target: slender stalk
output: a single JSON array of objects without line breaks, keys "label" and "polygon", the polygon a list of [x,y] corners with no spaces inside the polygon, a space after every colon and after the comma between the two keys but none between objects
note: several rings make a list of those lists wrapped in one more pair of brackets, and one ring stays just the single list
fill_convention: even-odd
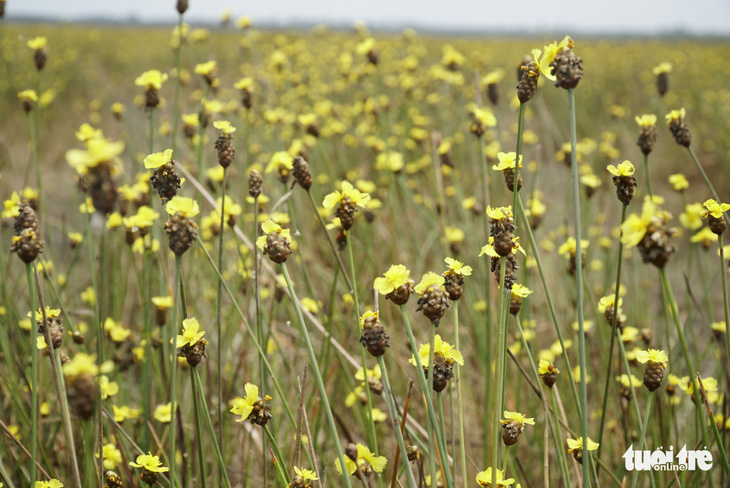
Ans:
[{"label": "slender stalk", "polygon": [[[222,278],[219,278],[217,292],[217,311],[216,322],[217,344],[217,356],[216,360],[217,374],[217,378],[218,414],[217,418],[218,422],[218,439],[221,451],[224,451],[223,440],[223,431],[222,433],[223,419],[222,360],[222,328],[221,324],[222,320]],[[223,239],[226,222],[225,215],[226,185],[227,167],[223,167],[223,178],[221,184],[220,225],[220,230],[218,238],[218,269],[223,269]]]},{"label": "slender stalk", "polygon": [[505,480],[507,477],[507,462],[510,446],[505,445],[504,448],[503,458],[502,463],[502,470]]},{"label": "slender stalk", "polygon": [[[384,385],[386,401],[389,411],[393,428],[395,432],[398,445],[401,453],[403,453],[403,458],[405,465],[405,469],[409,487],[414,488],[417,486],[416,481],[406,454],[407,453],[404,438],[398,420],[398,414],[395,405],[395,398],[390,383],[385,362],[383,356],[378,356],[378,362],[382,375],[383,385]],[[397,465],[393,467],[395,473],[398,469]]]},{"label": "slender stalk", "polygon": [[36,315],[35,288],[32,277],[32,272],[31,263],[26,263],[26,275],[29,292],[31,312],[31,324],[30,343],[32,362],[31,378],[30,382],[31,396],[31,451],[30,449],[31,457],[30,480],[33,484],[37,479],[37,475],[36,460],[38,452],[38,370],[38,350],[36,346],[36,334],[33,333],[33,325],[36,320]]},{"label": "slender stalk", "polygon": [[719,267],[721,276],[723,299],[725,324],[726,326],[725,333],[726,361],[730,364],[730,308],[728,300],[727,278],[726,276],[727,272],[725,262],[723,235],[720,233],[718,242],[719,246],[719,253],[720,265]]},{"label": "slender stalk", "polygon": [[[443,406],[443,392],[436,393],[438,408],[438,412],[440,419],[440,431],[443,445],[448,446],[447,437],[445,423],[445,416]],[[449,470],[450,468],[447,455],[442,455],[442,470]]]},{"label": "slender stalk", "polygon": [[[433,382],[434,345],[435,341],[435,326],[431,325],[430,329],[429,352],[427,391],[426,389],[423,394],[432,402]],[[435,480],[437,470],[436,466],[437,460],[437,456],[433,449],[436,443],[434,437],[440,435],[434,431],[438,428],[435,423],[432,426],[431,422],[427,422],[427,431],[429,451],[429,463],[432,479]]]},{"label": "slender stalk", "polygon": [[178,23],[178,45],[176,49],[176,75],[174,95],[173,127],[171,137],[171,147],[174,154],[176,149],[177,133],[179,128],[180,110],[180,92],[181,78],[180,78],[182,59],[183,29],[183,14],[179,14]]},{"label": "slender stalk", "polygon": [[[211,418],[210,413],[204,401],[205,397],[199,373],[196,367],[191,367],[193,379],[198,390],[198,399],[200,402],[200,409],[203,413],[208,427],[209,433],[212,437],[217,459],[223,476],[223,483],[226,488],[231,488],[231,486],[228,475],[220,448],[216,438],[215,430]],[[170,480],[170,487],[174,486],[173,477]]]},{"label": "slender stalk", "polygon": [[565,486],[572,486],[567,459],[564,447],[562,444],[562,434],[558,414],[558,410],[555,393],[553,388],[549,388],[550,392],[551,403],[554,420],[555,430],[555,435],[558,442],[557,448],[559,453],[560,465],[563,477],[565,482]]},{"label": "slender stalk", "polygon": [[[255,299],[256,327],[256,332],[259,344],[263,345],[265,344],[261,310],[260,281],[260,276],[259,247],[254,245],[254,265]],[[258,238],[259,230],[259,225],[258,221],[259,209],[258,194],[254,198],[254,227],[253,231],[254,241]],[[267,390],[267,383],[263,359],[258,357],[260,382],[265,391]],[[263,470],[264,486],[268,486],[268,463],[263,463]],[[262,439],[262,456],[265,457],[267,450],[267,443],[266,439]]]},{"label": "slender stalk", "polygon": [[643,161],[645,172],[645,176],[648,194],[651,197],[653,197],[653,193],[650,181],[650,173],[648,161],[648,155],[644,153]]},{"label": "slender stalk", "polygon": [[[718,203],[722,201],[719,197],[710,180],[704,170],[696,155],[691,147],[687,147],[688,151],[700,174],[706,184],[710,190],[713,197]],[[730,225],[730,219],[725,212],[724,217],[727,224]]]},{"label": "slender stalk", "polygon": [[150,109],[148,112],[148,124],[149,122],[148,129],[148,154],[152,154],[154,151],[154,138],[155,134],[154,121],[154,109]]},{"label": "slender stalk", "polygon": [[273,448],[276,459],[275,465],[277,472],[283,483],[288,485],[290,482],[289,472],[285,464],[284,457],[282,456],[275,438],[271,432],[268,426],[264,425],[263,429]]},{"label": "slender stalk", "polygon": [[[649,421],[649,417],[651,413],[654,397],[654,392],[650,392],[647,400],[645,414],[640,437],[638,450],[643,450],[645,445],[646,427]],[[638,478],[639,471],[638,469],[634,471],[632,481],[631,488],[635,488]],[[651,472],[648,474],[651,476]]]},{"label": "slender stalk", "polygon": [[[176,381],[177,359],[177,333],[179,326],[179,320],[178,307],[181,301],[182,275],[182,255],[175,255],[175,281],[173,309],[173,319],[170,326],[170,333],[172,345],[172,352],[170,360],[170,393],[171,415],[169,434],[170,486],[174,488],[176,479],[176,454],[175,429],[171,427],[175,425],[175,416],[177,411],[176,398]],[[205,398],[201,390],[201,402]],[[220,447],[216,444],[217,449]]]},{"label": "slender stalk", "polygon": [[498,341],[499,347],[497,365],[497,377],[498,385],[497,390],[498,394],[494,395],[495,401],[493,416],[493,429],[494,429],[492,449],[492,477],[491,486],[497,486],[497,470],[499,455],[499,444],[501,437],[499,428],[501,416],[501,407],[503,399],[500,398],[505,379],[504,360],[506,353],[505,348],[502,347],[504,343],[503,339],[506,334],[507,323],[504,319],[505,295],[504,290],[506,270],[506,261],[505,257],[500,257],[499,305],[499,318]]},{"label": "slender stalk", "polygon": [[[576,263],[577,308],[579,349],[580,381],[581,427],[582,438],[587,442],[588,436],[588,422],[587,399],[585,335],[584,322],[583,296],[582,256],[581,241],[582,237],[581,232],[580,195],[577,158],[576,135],[575,99],[574,89],[568,89],[571,145],[571,166],[573,189],[574,223],[575,227],[576,253],[575,259]],[[584,462],[582,466],[583,474],[583,487],[590,487],[589,464]]]},{"label": "slender stalk", "polygon": [[[462,476],[462,484],[467,484],[466,446],[465,438],[464,419],[464,412],[463,397],[461,377],[461,366],[457,364],[456,367],[457,394],[457,404],[458,412],[460,456]],[[459,328],[458,301],[453,304],[455,323],[455,349],[460,350]]]},{"label": "slender stalk", "polygon": [[[605,423],[609,389],[612,373],[613,356],[616,337],[615,333],[619,311],[619,292],[620,288],[623,259],[623,244],[620,240],[624,233],[621,232],[619,238],[619,245],[617,263],[617,269],[615,285],[614,304],[611,328],[612,332],[608,358],[606,369],[606,378],[604,390],[602,411],[598,439],[599,448],[596,456],[600,458],[602,446],[602,439]],[[623,204],[622,208],[621,223],[618,228],[621,229],[626,217],[627,206]],[[626,372],[630,375],[630,371]]]},{"label": "slender stalk", "polygon": [[331,249],[349,289],[351,293],[355,293],[354,285],[351,281],[336,245],[326,228],[326,224],[319,210],[312,194],[310,190],[307,190],[307,194],[312,206],[314,213],[317,217],[322,231],[327,237]]},{"label": "slender stalk", "polygon": [[194,410],[196,433],[196,439],[198,455],[199,467],[200,472],[199,472],[201,487],[206,488],[205,457],[205,452],[203,446],[202,434],[203,430],[201,422],[200,408],[197,387],[196,389],[193,371],[195,368],[190,367],[191,385],[194,403]]},{"label": "slender stalk", "polygon": [[[417,377],[421,388],[423,392],[428,391],[428,385],[425,376],[424,371],[413,332],[404,305],[400,306],[401,315],[403,319],[409,339],[414,357],[416,361]],[[431,396],[426,394],[427,409],[431,424],[436,432],[436,437],[439,451],[442,453],[444,459],[448,460],[448,453],[438,434],[438,421],[435,413]],[[453,488],[454,486],[449,470],[445,470],[446,484],[447,488]],[[429,438],[429,445],[431,441]]]},{"label": "slender stalk", "polygon": [[[299,307],[294,288],[285,263],[281,263],[281,268],[285,278],[296,313],[297,318],[301,332],[304,338],[310,360],[320,392],[321,399],[337,452],[340,465],[343,469],[343,473],[346,473],[344,455],[337,430],[324,383],[319,368],[317,361],[300,307]],[[347,487],[351,488],[351,484],[349,476],[343,476]]]}]

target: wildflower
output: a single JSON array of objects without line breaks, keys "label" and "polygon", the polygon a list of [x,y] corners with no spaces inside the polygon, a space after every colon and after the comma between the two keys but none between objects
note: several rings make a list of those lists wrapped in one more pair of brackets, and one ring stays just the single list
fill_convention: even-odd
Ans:
[{"label": "wildflower", "polygon": [[30,89],[18,92],[18,98],[20,99],[23,110],[27,113],[33,109],[34,105],[38,100],[38,96],[35,90]]},{"label": "wildflower", "polygon": [[[451,345],[441,339],[440,335],[436,333],[434,341],[433,389],[437,392],[443,391],[448,384],[448,382],[453,376],[453,363],[456,362],[463,367],[464,363],[462,354]],[[419,348],[418,354],[424,371],[427,372],[429,368],[430,344],[422,344]],[[415,366],[417,362],[413,354],[409,362]]]},{"label": "wildflower", "polygon": [[[581,465],[583,461],[583,453],[584,447],[583,436],[578,439],[567,439],[568,452],[573,454],[574,457]],[[598,449],[599,444],[593,441],[588,436],[585,449],[589,451],[593,451]]]},{"label": "wildflower", "polygon": [[544,384],[550,388],[554,385],[557,379],[557,375],[561,372],[556,368],[547,360],[541,359],[539,363],[538,369],[538,373],[542,380]]},{"label": "wildflower", "polygon": [[[497,156],[499,161],[499,164],[491,166],[493,170],[502,171],[504,176],[507,187],[510,191],[514,192],[514,186],[515,168],[519,164],[519,168],[522,168],[522,155],[519,156],[519,163],[517,161],[517,157],[515,152],[503,153],[505,152],[499,152]],[[519,175],[517,183],[517,190],[519,191],[522,186],[522,177]]]},{"label": "wildflower", "polygon": [[115,396],[119,391],[119,387],[117,383],[110,381],[106,375],[103,375],[98,378],[98,383],[100,388],[101,394],[101,399],[104,400],[112,396]]},{"label": "wildflower", "polygon": [[360,319],[361,335],[359,341],[368,351],[372,356],[377,357],[384,355],[389,344],[389,338],[384,327],[380,324],[378,312],[366,311]]},{"label": "wildflower", "polygon": [[156,322],[158,326],[163,326],[166,322],[167,310],[173,307],[173,298],[169,296],[161,297],[162,296],[151,297],[151,301],[156,308]]},{"label": "wildflower", "polygon": [[730,210],[730,204],[717,202],[713,199],[707,199],[703,205],[707,209],[702,215],[703,218],[708,218],[709,226],[713,233],[719,236],[725,231],[726,225],[723,214],[729,210]]},{"label": "wildflower", "polygon": [[301,469],[295,466],[294,469],[295,475],[290,483],[287,488],[310,488],[313,486],[311,482],[319,479],[314,471],[302,468]]},{"label": "wildflower", "polygon": [[612,165],[608,165],[607,169],[613,176],[613,181],[616,187],[617,198],[625,205],[628,205],[634,197],[634,188],[638,185],[636,177],[634,175],[635,169],[631,161],[625,160],[617,166]]},{"label": "wildflower", "polygon": [[556,82],[555,86],[568,90],[576,87],[582,78],[583,74],[583,63],[582,59],[574,54],[573,49],[574,44],[572,39],[567,36],[559,44],[555,41],[550,45],[545,47],[545,53],[540,62],[541,66],[544,71],[547,78],[552,80],[554,76]]},{"label": "wildflower", "polygon": [[431,321],[433,325],[437,327],[441,318],[450,306],[448,299],[448,295],[444,286],[445,282],[445,277],[432,272],[427,272],[422,278],[419,284],[415,286],[414,290],[419,294],[418,306],[417,311],[423,310],[424,314]]},{"label": "wildflower", "polygon": [[[115,445],[111,443],[108,443],[103,445],[102,451],[103,463],[104,468],[108,470],[113,470],[122,463],[122,459],[121,452],[117,449]],[[99,453],[96,453],[94,457],[99,458]]]},{"label": "wildflower", "polygon": [[670,130],[675,139],[676,143],[685,147],[689,147],[691,143],[691,133],[684,121],[686,114],[684,107],[670,111],[670,113],[665,116],[667,122]]},{"label": "wildflower", "polygon": [[414,282],[410,279],[410,272],[403,264],[391,265],[389,269],[383,274],[383,277],[379,277],[374,280],[374,289],[397,305],[404,305],[408,300],[411,292],[413,292],[413,286]]},{"label": "wildflower", "polygon": [[492,112],[492,111],[487,108],[482,108],[474,107],[472,111],[472,122],[470,126],[470,131],[478,138],[482,137],[488,128],[496,126],[497,122],[496,118]]},{"label": "wildflower", "polygon": [[361,42],[356,46],[356,50],[357,54],[364,55],[366,56],[369,63],[375,66],[379,63],[379,54],[376,46],[375,45],[375,41],[372,37],[368,37]]},{"label": "wildflower", "polygon": [[528,418],[523,414],[515,412],[503,411],[504,419],[501,420],[502,428],[502,438],[505,445],[510,446],[515,444],[523,431],[525,425],[535,425],[534,418]]},{"label": "wildflower", "polygon": [[[515,237],[513,241],[511,253],[506,257],[505,284],[505,289],[511,289],[514,284],[516,279],[515,272],[518,268],[517,259],[516,261],[515,255],[518,251],[525,254],[524,250],[517,241],[518,237]],[[479,256],[486,255],[490,257],[491,263],[491,268],[490,268],[496,279],[499,279],[500,273],[500,263],[501,257],[494,248],[495,237],[491,236],[489,238],[488,244],[482,247]]]},{"label": "wildflower", "polygon": [[178,256],[183,255],[191,246],[193,241],[197,235],[197,225],[189,219],[199,215],[199,207],[196,201],[190,198],[185,197],[175,196],[167,202],[165,209],[171,216],[164,225],[164,230],[168,234],[169,242],[169,248]]},{"label": "wildflower", "polygon": [[341,191],[336,190],[326,196],[323,201],[323,205],[325,209],[332,209],[339,205],[334,213],[340,220],[342,226],[345,231],[349,230],[354,224],[354,215],[358,208],[356,207],[365,207],[370,200],[370,195],[366,193],[362,193],[347,181],[343,181]]},{"label": "wildflower", "polygon": [[656,126],[657,117],[653,114],[643,114],[643,115],[635,117],[637,123],[641,128],[641,132],[637,144],[640,148],[643,154],[647,155],[651,153],[655,144],[657,135]]},{"label": "wildflower", "polygon": [[158,421],[162,423],[170,423],[172,418],[172,407],[170,402],[167,403],[156,406],[156,407],[153,413],[153,417]]},{"label": "wildflower", "polygon": [[84,419],[90,419],[95,409],[97,392],[94,377],[98,374],[99,368],[96,362],[96,356],[83,353],[77,353],[72,360],[63,365],[62,369],[64,375],[67,379],[67,394],[70,405],[79,416]]},{"label": "wildflower", "polygon": [[232,135],[237,129],[231,125],[229,121],[217,121],[213,123],[214,127],[220,131],[220,132],[215,144],[215,147],[218,153],[218,162],[223,168],[227,168],[232,164],[235,154],[231,141]]},{"label": "wildflower", "polygon": [[23,203],[18,206],[17,210],[10,210],[8,214],[15,214],[14,231],[14,235],[12,238],[10,251],[16,253],[24,263],[29,264],[36,260],[39,253],[43,252],[44,245],[44,241],[40,239],[38,221],[35,212],[28,203]]},{"label": "wildflower", "polygon": [[218,80],[217,76],[218,72],[218,68],[217,64],[215,60],[211,60],[204,63],[200,63],[196,65],[194,70],[196,74],[201,74],[210,88],[216,89],[218,84]]},{"label": "wildflower", "polygon": [[291,237],[290,230],[283,228],[270,219],[269,219],[262,225],[262,229],[265,234],[257,238],[256,245],[264,254],[268,254],[270,259],[277,264],[285,262],[291,253]]},{"label": "wildflower", "polygon": [[528,297],[533,291],[525,286],[515,282],[512,286],[510,296],[510,312],[512,315],[516,315],[520,312],[522,304],[522,299]]},{"label": "wildflower", "polygon": [[151,110],[160,105],[160,99],[158,90],[160,90],[163,83],[168,80],[168,75],[157,70],[151,70],[143,72],[139,77],[135,78],[135,85],[140,86],[145,88],[145,110]]},{"label": "wildflower", "polygon": [[46,37],[37,37],[29,40],[27,43],[28,47],[34,50],[34,61],[38,72],[44,68],[47,61],[48,54],[47,47],[47,41]]},{"label": "wildflower", "polygon": [[189,365],[195,367],[199,364],[206,355],[205,349],[207,342],[203,337],[206,331],[200,331],[200,325],[196,318],[183,319],[183,331],[182,335],[177,335],[176,339],[170,340],[177,348],[177,356],[186,358]]},{"label": "wildflower", "polygon": [[157,484],[158,473],[163,473],[169,471],[169,468],[163,466],[158,456],[152,456],[150,452],[146,455],[139,455],[136,460],[136,462],[130,462],[129,465],[136,468],[142,468],[143,472],[140,477],[147,485],[151,486]]},{"label": "wildflower", "polygon": [[268,404],[272,397],[266,395],[262,400],[259,396],[259,390],[257,386],[248,382],[245,386],[246,397],[235,400],[230,411],[236,415],[240,415],[242,418],[235,420],[239,422],[247,420],[254,424],[265,426],[272,417],[270,412],[271,408]]},{"label": "wildflower", "polygon": [[667,92],[669,87],[669,83],[668,74],[672,69],[672,65],[668,62],[662,62],[657,66],[653,68],[652,72],[657,78],[656,82],[657,86],[658,93],[663,97]]},{"label": "wildflower", "polygon": [[279,151],[274,154],[266,168],[265,172],[270,173],[276,171],[280,182],[286,184],[288,180],[290,172],[293,170],[293,157],[286,151]]},{"label": "wildflower", "polygon": [[639,246],[639,250],[645,263],[650,262],[660,268],[664,266],[675,251],[675,247],[671,242],[671,237],[674,233],[674,229],[667,229],[666,224],[671,217],[665,212],[660,212],[648,196],[643,205],[641,216],[632,213],[621,226],[622,235],[621,240],[624,245],[628,247]]},{"label": "wildflower", "polygon": [[[349,477],[359,469],[365,477],[369,477],[373,472],[382,473],[387,465],[387,459],[383,456],[376,456],[368,447],[358,443],[357,445],[352,444],[348,445],[345,451],[345,464]],[[335,467],[338,473],[343,474],[343,470],[339,458],[335,460]]]},{"label": "wildflower", "polygon": [[462,287],[464,283],[464,276],[470,276],[472,272],[472,268],[450,257],[444,258],[448,268],[443,274],[445,281],[444,286],[451,300],[454,301],[459,300],[462,294]]},{"label": "wildflower", "polygon": [[639,351],[636,355],[636,360],[643,364],[646,364],[644,375],[644,384],[651,393],[660,387],[663,379],[664,370],[669,359],[663,350],[649,349],[646,351]]},{"label": "wildflower", "polygon": [[668,180],[671,185],[675,191],[681,192],[689,187],[689,183],[686,178],[683,174],[673,174],[669,176]]},{"label": "wildflower", "polygon": [[44,481],[36,481],[34,485],[34,488],[63,488],[63,485],[59,480],[55,479],[50,479],[52,480]]},{"label": "wildflower", "polygon": [[542,69],[539,61],[542,51],[538,49],[533,49],[531,52],[533,59],[526,58],[527,62],[520,67],[521,74],[517,88],[517,95],[520,103],[527,103],[534,96]]},{"label": "wildflower", "polygon": [[693,203],[685,206],[685,211],[679,215],[679,220],[683,227],[691,231],[695,231],[703,227],[702,215],[705,210],[702,204],[698,203]]},{"label": "wildflower", "polygon": [[4,208],[1,215],[0,215],[2,219],[17,218],[20,213],[20,202],[21,202],[19,194],[17,192],[13,192],[10,199],[4,201]]},{"label": "wildflower", "polygon": [[504,77],[505,73],[503,69],[499,68],[489,73],[483,78],[482,83],[486,86],[487,92],[487,97],[493,105],[497,105],[499,98],[499,83]]},{"label": "wildflower", "polygon": [[477,483],[482,487],[489,488],[493,488],[492,482],[493,478],[497,479],[494,488],[509,486],[515,483],[514,478],[509,478],[505,479],[503,470],[496,469],[496,473],[493,473],[493,468],[490,467],[485,470],[478,473],[476,477]]}]

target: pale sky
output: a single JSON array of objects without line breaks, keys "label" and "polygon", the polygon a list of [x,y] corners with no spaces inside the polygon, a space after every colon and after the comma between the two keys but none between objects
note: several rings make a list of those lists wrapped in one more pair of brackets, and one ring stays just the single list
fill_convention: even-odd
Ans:
[{"label": "pale sky", "polygon": [[[300,22],[350,25],[359,20],[364,21],[371,27],[398,27],[409,26],[433,29],[467,29],[471,31],[510,30],[526,33],[537,31],[567,31],[573,33],[637,33],[652,34],[681,31],[692,34],[713,34],[730,35],[730,0],[593,0],[575,1],[535,0],[410,0],[272,0],[254,1],[226,0],[190,0],[190,9],[186,14],[188,21],[216,21],[228,6],[236,17],[244,15],[251,17],[254,22],[283,25]],[[144,22],[175,22],[177,14],[174,8],[177,0],[7,0],[6,14],[8,19],[18,16],[41,15],[61,20],[72,20],[91,17],[103,17],[113,20],[123,20],[133,16]]]}]

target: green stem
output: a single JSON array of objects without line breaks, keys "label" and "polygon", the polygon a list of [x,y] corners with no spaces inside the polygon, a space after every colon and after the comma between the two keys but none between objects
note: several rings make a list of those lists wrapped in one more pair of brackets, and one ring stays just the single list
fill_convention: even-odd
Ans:
[{"label": "green stem", "polygon": [[[689,152],[691,157],[704,181],[710,190],[713,197],[718,203],[722,201],[719,197],[706,173],[703,168],[692,148],[688,146],[687,148]],[[725,212],[724,217],[727,224],[730,225],[730,219]]]},{"label": "green stem", "polygon": [[38,350],[36,346],[36,336],[33,325],[36,321],[35,287],[33,281],[31,263],[26,263],[26,274],[30,300],[31,314],[31,319],[30,344],[32,360],[32,368],[30,384],[31,394],[31,436],[31,457],[30,480],[33,484],[37,479],[37,471],[36,462],[38,450],[38,377]]},{"label": "green stem", "polygon": [[[460,458],[461,462],[462,478],[462,484],[467,484],[466,448],[464,422],[464,410],[461,377],[461,366],[457,364],[456,367],[457,394],[457,406],[458,410]],[[458,305],[458,301],[454,303],[455,331],[455,349],[460,350]]]},{"label": "green stem", "polygon": [[[445,425],[445,416],[443,406],[443,392],[436,393],[438,408],[438,412],[440,420],[440,429],[442,444],[446,446],[448,445],[447,441],[447,437]],[[448,457],[446,455],[442,455],[442,464],[443,470],[449,470],[450,468],[448,461]]]},{"label": "green stem", "polygon": [[350,291],[353,295],[356,291],[351,281],[336,245],[326,228],[326,224],[319,210],[310,189],[306,191],[306,192],[312,206],[314,214],[317,216],[319,224],[323,232],[327,237],[330,247]]},{"label": "green stem", "polygon": [[[216,438],[215,430],[207,406],[204,401],[205,397],[199,374],[196,367],[191,367],[194,382],[198,391],[198,399],[200,402],[200,408],[203,412],[208,427],[209,433],[214,441],[213,443],[220,468],[223,475],[223,480],[225,488],[231,488],[231,486],[228,475],[220,448]],[[173,477],[170,481],[170,487],[174,486]]]},{"label": "green stem", "polygon": [[653,198],[653,193],[650,181],[650,174],[648,160],[648,154],[644,154],[643,161],[645,172],[645,176],[648,194],[649,196]]},{"label": "green stem", "polygon": [[285,263],[281,263],[281,268],[288,287],[291,299],[295,309],[297,318],[301,332],[304,338],[308,353],[319,389],[322,403],[333,438],[337,452],[339,461],[343,471],[345,483],[348,488],[351,488],[350,478],[346,474],[344,455],[325,387],[304,319]]},{"label": "green stem", "polygon": [[[223,441],[223,433],[222,429],[223,423],[223,403],[222,376],[223,372],[222,367],[222,308],[222,279],[219,278],[218,282],[217,297],[217,312],[216,321],[217,343],[217,356],[216,360],[217,374],[218,416],[218,436],[219,446],[222,452],[224,450]],[[221,183],[221,187],[220,222],[220,229],[218,243],[218,269],[223,269],[223,239],[226,222],[225,215],[226,183],[227,167],[223,167],[223,178]]]},{"label": "green stem", "polygon": [[726,275],[727,273],[725,262],[723,235],[720,233],[718,242],[719,246],[720,266],[721,281],[722,283],[723,303],[724,307],[725,331],[726,360],[730,365],[730,308],[728,300],[727,279]]},{"label": "green stem", "polygon": [[278,445],[275,438],[267,425],[263,425],[263,429],[273,448],[276,459],[275,465],[276,469],[281,481],[286,485],[290,484],[289,472],[285,464],[284,458],[281,454]]},{"label": "green stem", "polygon": [[[576,253],[575,257],[576,263],[577,309],[579,349],[580,381],[581,428],[582,439],[587,443],[588,435],[588,424],[586,368],[585,334],[584,323],[582,257],[581,238],[580,195],[577,156],[575,102],[574,89],[568,89],[571,147],[571,166],[573,189],[574,223],[575,227]],[[589,472],[589,462],[583,462],[582,466],[583,474],[583,487],[591,487]]]},{"label": "green stem", "polygon": [[154,109],[150,109],[148,112],[148,120],[149,124],[148,129],[148,154],[152,154],[154,151],[154,137],[155,133],[154,122]]},{"label": "green stem", "polygon": [[502,464],[502,470],[504,478],[505,479],[507,479],[507,462],[510,446],[506,445],[505,444],[504,449]]},{"label": "green stem", "polygon": [[[427,422],[427,431],[429,451],[429,464],[432,480],[436,480],[437,466],[437,457],[434,451],[435,442],[434,435],[439,436],[439,434],[434,432],[437,428],[437,426]],[[423,392],[432,402],[433,382],[434,345],[435,343],[435,326],[431,325],[430,328],[429,353],[427,390]]]},{"label": "green stem", "polygon": [[194,368],[190,367],[191,385],[194,403],[194,410],[196,433],[196,439],[198,455],[200,482],[202,488],[206,488],[205,457],[205,452],[203,449],[203,443],[202,434],[203,430],[201,422],[200,408],[198,394],[193,373]]},{"label": "green stem", "polygon": [[[390,383],[385,362],[383,356],[378,356],[378,363],[381,370],[383,383],[385,391],[386,402],[388,407],[391,419],[392,425],[396,435],[396,439],[401,453],[401,457],[405,465],[405,470],[409,488],[414,488],[417,486],[416,481],[406,454],[407,453],[404,438],[400,426],[399,417],[395,405],[395,398]],[[399,466],[394,466],[393,469],[397,470]]]},{"label": "green stem", "polygon": [[[602,447],[602,439],[605,423],[609,389],[612,373],[613,356],[616,337],[615,333],[619,312],[619,296],[623,259],[623,244],[620,240],[624,232],[621,232],[619,238],[619,245],[617,263],[617,269],[615,285],[614,302],[612,321],[611,328],[612,332],[608,358],[606,369],[606,378],[604,390],[602,411],[599,432],[597,441],[599,445],[597,455],[600,458]],[[627,205],[622,205],[621,223],[618,228],[621,229],[626,217],[627,209]],[[627,375],[631,376],[628,370]]]},{"label": "green stem", "polygon": [[[172,346],[172,352],[170,360],[170,393],[171,415],[169,434],[170,486],[174,488],[176,479],[176,466],[175,421],[175,417],[177,409],[176,402],[176,381],[177,359],[177,333],[179,326],[179,321],[178,306],[181,302],[182,272],[182,255],[175,255],[175,283],[173,309],[173,319],[170,326],[170,330]],[[203,396],[200,400],[202,401],[205,397]]]},{"label": "green stem", "polygon": [[[653,403],[654,396],[654,392],[650,392],[647,400],[644,419],[641,431],[638,450],[643,450],[645,445],[646,427],[649,421],[649,416],[650,416]],[[635,470],[633,476],[632,481],[631,488],[635,488],[638,478],[639,470]],[[648,474],[651,476],[651,472]]]},{"label": "green stem", "polygon": [[[418,349],[408,317],[404,306],[400,305],[400,311],[404,322],[411,346],[412,351],[416,361],[417,377],[421,388],[423,392],[428,392],[428,387]],[[442,454],[443,459],[448,459],[447,451],[438,434],[438,424],[431,396],[426,394],[427,409],[431,424],[437,433],[436,437],[439,450]],[[445,470],[446,484],[447,488],[453,488],[454,486],[449,470]],[[429,444],[432,442],[429,437]]]},{"label": "green stem", "polygon": [[[260,269],[259,254],[259,250],[258,246],[254,245],[254,271],[255,293],[256,332],[259,344],[265,344],[261,310],[260,283],[260,277],[259,273]],[[258,221],[259,209],[258,194],[254,198],[254,218],[253,241],[255,242],[258,237],[259,231],[259,225]],[[260,382],[265,391],[267,390],[265,370],[263,361],[261,357],[258,357]],[[264,486],[268,486],[268,463],[263,463],[263,470]],[[262,456],[266,457],[267,447],[266,439],[262,439]]]},{"label": "green stem", "polygon": [[180,14],[178,20],[178,45],[176,51],[176,74],[174,98],[173,127],[171,137],[171,147],[174,154],[176,150],[177,134],[179,126],[180,112],[179,104],[180,98],[181,72],[181,68],[183,36],[183,14]]},{"label": "green stem", "polygon": [[501,433],[499,428],[501,416],[501,408],[503,400],[501,394],[505,380],[504,359],[507,352],[503,347],[507,324],[504,318],[505,296],[504,290],[506,270],[506,261],[505,257],[500,257],[499,305],[499,318],[498,341],[499,347],[497,365],[498,394],[494,395],[493,424],[492,464],[492,477],[491,486],[497,486],[497,469],[499,457],[499,444],[501,437]]},{"label": "green stem", "polygon": [[564,447],[562,444],[562,430],[560,426],[560,421],[558,415],[558,410],[555,392],[552,387],[549,388],[550,392],[552,411],[554,419],[555,431],[556,438],[559,443],[557,447],[559,453],[560,465],[563,476],[565,482],[565,486],[572,486],[567,459]]}]

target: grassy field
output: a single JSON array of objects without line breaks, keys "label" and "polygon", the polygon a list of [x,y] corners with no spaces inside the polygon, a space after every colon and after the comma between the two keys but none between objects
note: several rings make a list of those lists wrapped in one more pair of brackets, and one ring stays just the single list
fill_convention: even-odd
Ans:
[{"label": "grassy field", "polygon": [[[720,255],[724,206],[704,217],[706,200],[730,201],[730,94],[725,40],[575,38],[572,49],[558,38],[445,38],[405,31],[397,35],[329,31],[265,31],[249,25],[207,30],[26,24],[0,23],[0,195],[2,199],[0,307],[0,481],[7,486],[99,486],[447,486],[725,486],[730,478],[726,449],[730,436],[727,258]],[[710,470],[627,471],[622,457],[628,448],[679,452],[682,446],[712,453]],[[574,54],[582,59],[580,83],[572,90],[554,87],[548,58],[561,48],[556,64]],[[655,114],[642,130],[658,134],[646,158],[638,144],[641,114]],[[515,87],[521,77],[522,96],[531,71],[539,71],[539,86],[520,101]],[[525,70],[518,69],[536,47],[546,53]],[[516,196],[507,186],[511,173],[523,182]],[[659,94],[657,78],[668,77],[668,92]],[[679,145],[685,127],[691,131],[691,144]],[[664,118],[672,112],[678,143]],[[664,76],[653,71],[664,63],[672,65]],[[617,188],[634,197],[618,201]],[[514,151],[523,159],[517,176]],[[352,476],[337,473],[343,461]]]}]

